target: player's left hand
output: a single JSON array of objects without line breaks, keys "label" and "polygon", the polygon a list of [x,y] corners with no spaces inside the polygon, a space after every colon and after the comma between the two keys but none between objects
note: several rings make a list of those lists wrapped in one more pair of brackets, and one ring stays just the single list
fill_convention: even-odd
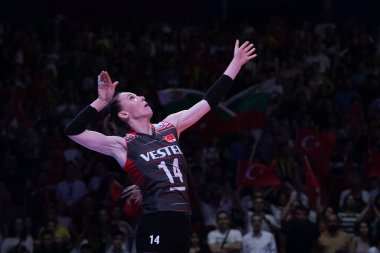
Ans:
[{"label": "player's left hand", "polygon": [[256,49],[253,44],[248,41],[244,42],[243,44],[239,46],[239,40],[236,40],[235,44],[234,53],[234,60],[238,61],[239,62],[241,66],[248,62],[250,60],[258,56],[258,55],[253,53],[257,50]]}]

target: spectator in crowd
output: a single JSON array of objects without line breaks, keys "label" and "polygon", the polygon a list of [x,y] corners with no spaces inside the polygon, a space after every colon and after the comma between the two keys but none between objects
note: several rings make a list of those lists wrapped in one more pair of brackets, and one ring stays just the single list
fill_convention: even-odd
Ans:
[{"label": "spectator in crowd", "polygon": [[27,232],[24,219],[20,217],[18,217],[9,224],[9,233],[5,235],[1,243],[1,253],[9,253],[13,252],[26,253],[32,253],[33,251],[33,239]]},{"label": "spectator in crowd", "polygon": [[73,209],[73,205],[78,203],[78,201],[82,199],[87,193],[87,189],[86,185],[82,180],[78,178],[78,169],[74,163],[68,163],[66,167],[66,178],[58,183],[56,190],[56,201],[58,202],[63,201],[67,205],[69,209]]},{"label": "spectator in crowd", "polygon": [[359,175],[353,175],[351,181],[351,187],[341,192],[339,202],[339,206],[342,207],[344,206],[347,195],[351,194],[354,198],[357,204],[363,206],[369,202],[370,198],[370,196],[367,190],[363,189],[361,185],[361,180]]},{"label": "spectator in crowd", "polygon": [[65,253],[69,252],[67,248],[64,246],[67,246],[60,243],[55,240],[55,237],[53,232],[49,230],[42,230],[40,236],[40,240],[37,245],[36,248],[35,252],[38,253],[55,253],[53,252],[61,253]]},{"label": "spectator in crowd", "polygon": [[207,243],[211,252],[214,253],[235,253],[240,252],[242,245],[242,235],[240,231],[230,227],[230,218],[229,214],[225,211],[221,211],[216,214],[217,228],[209,232],[207,236]]},{"label": "spectator in crowd", "polygon": [[58,243],[66,246],[69,244],[70,240],[70,234],[67,228],[57,223],[57,221],[54,217],[53,219],[48,219],[46,222],[45,226],[42,228],[40,233],[42,233],[44,231],[48,231],[52,232],[54,236],[54,240]]},{"label": "spectator in crowd", "polygon": [[119,230],[117,230],[112,233],[112,243],[111,245],[106,252],[107,253],[130,253],[130,251],[128,251],[127,247],[125,244],[125,235]]},{"label": "spectator in crowd", "polygon": [[335,253],[339,251],[343,252],[347,252],[349,249],[351,238],[351,236],[340,228],[340,222],[335,214],[331,214],[328,218],[327,224],[328,226],[328,230],[324,232],[319,236],[318,241],[318,246],[321,253]]},{"label": "spectator in crowd", "polygon": [[328,225],[329,216],[332,214],[336,214],[336,213],[333,207],[330,206],[325,206],[319,216],[319,228],[320,232],[324,232],[328,230]]},{"label": "spectator in crowd", "polygon": [[201,212],[203,220],[205,226],[211,228],[215,228],[217,224],[216,215],[218,212],[223,210],[228,211],[231,209],[231,202],[225,194],[223,194],[223,187],[215,183],[210,183],[205,186],[206,188],[205,193],[203,197],[203,201],[201,203]]},{"label": "spectator in crowd", "polygon": [[264,206],[265,205],[264,200],[262,197],[257,197],[253,200],[253,204],[252,211],[247,211],[247,232],[252,232],[252,225],[251,218],[250,218],[253,214],[261,216],[263,220],[262,221],[262,226],[263,224],[262,230],[275,233],[279,231],[281,225],[277,224],[276,220],[272,214],[265,213]]},{"label": "spectator in crowd", "polygon": [[356,223],[361,221],[369,210],[371,206],[370,203],[364,208],[361,210],[359,205],[352,194],[348,194],[345,199],[343,206],[338,214],[338,216],[341,222],[340,226],[343,230],[352,235],[354,234],[354,228]]},{"label": "spectator in crowd", "polygon": [[372,235],[372,230],[370,226],[367,222],[359,222],[356,224],[355,231],[355,235],[352,240],[350,244],[350,252],[353,253],[366,253],[368,252],[371,245]]},{"label": "spectator in crowd", "polygon": [[244,235],[242,243],[242,253],[277,253],[276,241],[273,235],[269,232],[262,230],[263,220],[262,216],[254,213],[251,217],[251,221],[253,229],[253,231],[248,233]]},{"label": "spectator in crowd", "polygon": [[296,253],[309,252],[317,252],[317,242],[319,235],[319,230],[317,226],[312,222],[308,218],[308,209],[301,205],[300,205],[295,208],[295,215],[289,220],[284,222],[282,229],[281,240],[281,244],[282,252],[290,253],[292,252]]},{"label": "spectator in crowd", "polygon": [[112,208],[111,213],[111,217],[110,222],[112,226],[118,228],[116,229],[120,231],[123,233],[124,237],[124,244],[126,248],[126,250],[130,251],[134,242],[134,238],[135,234],[133,229],[129,223],[128,225],[128,223],[123,216],[123,211],[120,207],[116,205]]},{"label": "spectator in crowd", "polygon": [[204,242],[198,232],[192,232],[190,240],[191,243],[189,253],[204,253],[209,252],[208,249],[207,245]]}]

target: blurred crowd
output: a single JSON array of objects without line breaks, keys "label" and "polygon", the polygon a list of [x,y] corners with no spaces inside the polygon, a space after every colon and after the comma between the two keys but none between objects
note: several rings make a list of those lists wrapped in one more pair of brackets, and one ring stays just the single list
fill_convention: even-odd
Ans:
[{"label": "blurred crowd", "polygon": [[[63,16],[57,16],[47,22],[20,26],[0,22],[0,164],[0,253],[17,252],[78,252],[83,253],[134,252],[135,230],[139,211],[125,206],[125,200],[113,200],[109,183],[114,179],[126,186],[132,183],[113,160],[80,147],[63,135],[64,126],[97,96],[96,79],[100,70],[108,70],[112,79],[120,82],[118,89],[132,91],[145,96],[153,108],[155,123],[164,117],[164,112],[156,93],[160,89],[182,87],[205,91],[222,73],[231,58],[235,39],[254,41],[259,57],[246,65],[234,83],[230,96],[254,85],[262,84],[271,97],[264,124],[258,135],[249,130],[214,136],[207,141],[191,130],[181,136],[181,146],[188,160],[193,211],[192,220],[191,252],[281,252],[286,253],[329,252],[380,252],[380,99],[380,27],[362,25],[358,20],[350,19],[342,23],[309,23],[290,24],[278,17],[259,27],[249,22],[215,22],[200,26],[159,23],[148,25],[129,24],[96,26],[90,23],[76,22]],[[302,127],[333,135],[335,142],[326,169],[313,168],[321,187],[315,189],[315,199],[306,193],[303,162],[295,148],[297,129]],[[264,187],[240,187],[235,180],[238,160],[249,160],[274,166],[281,184]],[[101,116],[91,127],[101,129]]]}]

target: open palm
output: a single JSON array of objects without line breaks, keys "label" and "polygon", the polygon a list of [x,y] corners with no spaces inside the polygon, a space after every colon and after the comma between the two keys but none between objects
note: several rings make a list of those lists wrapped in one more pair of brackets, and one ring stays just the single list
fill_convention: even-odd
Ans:
[{"label": "open palm", "polygon": [[101,72],[98,76],[98,97],[103,100],[107,102],[111,101],[112,97],[113,98],[115,91],[115,89],[118,83],[117,81],[113,83],[112,82],[110,77],[107,71],[101,71]]},{"label": "open palm", "polygon": [[258,55],[253,53],[257,50],[256,49],[253,44],[249,43],[248,41],[244,42],[240,47],[239,44],[239,40],[236,40],[234,51],[234,59],[239,61],[241,65],[243,65],[250,60],[256,57]]}]

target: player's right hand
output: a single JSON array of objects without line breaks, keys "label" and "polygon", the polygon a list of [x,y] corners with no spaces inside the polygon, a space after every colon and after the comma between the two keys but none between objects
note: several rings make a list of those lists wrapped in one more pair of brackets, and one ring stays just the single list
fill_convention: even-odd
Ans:
[{"label": "player's right hand", "polygon": [[117,86],[118,82],[119,81],[112,83],[111,79],[107,71],[101,71],[101,72],[98,76],[98,98],[105,101],[106,103],[110,102],[114,95],[116,86]]}]

